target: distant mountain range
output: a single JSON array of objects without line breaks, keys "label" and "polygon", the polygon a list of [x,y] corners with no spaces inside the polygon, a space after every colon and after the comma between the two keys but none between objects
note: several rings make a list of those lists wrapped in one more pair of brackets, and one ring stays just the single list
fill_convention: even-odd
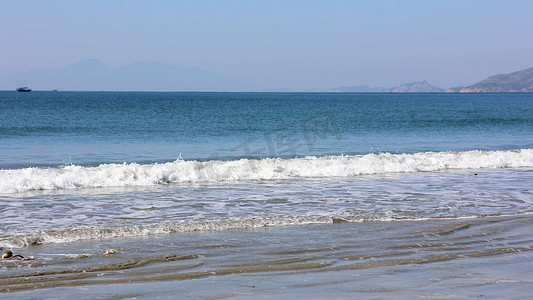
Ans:
[{"label": "distant mountain range", "polygon": [[420,81],[409,83],[404,84],[394,87],[389,90],[389,92],[402,93],[423,92],[443,92],[444,90],[438,87],[431,85],[424,80]]},{"label": "distant mountain range", "polygon": [[527,69],[507,74],[502,74],[489,77],[475,84],[465,87],[457,87],[448,89],[447,92],[481,93],[484,92],[533,92],[533,68]]},{"label": "distant mountain range", "polygon": [[341,87],[334,89],[333,92],[367,92],[398,93],[405,93],[428,92],[444,92],[445,90],[430,84],[427,81],[423,80],[422,81],[418,81],[399,85],[392,88],[373,88],[366,86],[361,86]]},{"label": "distant mountain range", "polygon": [[430,92],[452,92],[471,93],[494,92],[533,92],[533,68],[523,70],[511,73],[492,76],[477,83],[466,87],[456,87],[445,90],[427,83],[425,80],[404,84],[391,88],[374,88],[366,86],[355,86],[341,87],[333,89],[332,92],[382,92],[405,93]]},{"label": "distant mountain range", "polygon": [[116,68],[109,68],[97,60],[84,60],[62,68],[47,68],[10,74],[0,78],[0,89],[13,90],[20,86],[27,86],[35,90],[53,90],[51,89],[78,91],[244,91],[257,90],[256,86],[252,83],[237,79],[226,78],[213,73],[196,68],[184,68],[159,62],[139,62]]},{"label": "distant mountain range", "polygon": [[362,93],[379,92],[383,92],[388,89],[379,87],[375,88],[364,85],[357,85],[355,86],[350,86],[338,87],[331,90],[330,92],[353,92],[358,93],[356,92]]},{"label": "distant mountain range", "polygon": [[[283,91],[292,89],[266,89],[255,84],[241,79],[228,78],[197,68],[185,68],[159,62],[139,62],[116,68],[107,67],[98,60],[83,60],[71,65],[60,68],[47,68],[10,74],[0,78],[0,90],[12,90],[21,86],[27,86],[35,90],[48,90],[97,91]],[[329,91],[333,92],[371,92],[394,93],[445,92],[468,92],[472,93],[491,92],[533,92],[533,67],[522,71],[492,76],[475,84],[465,87],[456,87],[445,90],[430,84],[424,80],[399,85],[391,88],[372,87],[362,85],[339,87]]]}]

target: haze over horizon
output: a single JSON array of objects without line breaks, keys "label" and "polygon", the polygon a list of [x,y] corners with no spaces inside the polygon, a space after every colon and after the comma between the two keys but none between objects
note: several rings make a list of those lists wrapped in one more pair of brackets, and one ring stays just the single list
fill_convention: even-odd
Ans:
[{"label": "haze over horizon", "polygon": [[272,1],[264,2],[234,1],[160,1],[142,2],[120,1],[107,2],[101,1],[79,2],[67,1],[35,2],[23,0],[15,2],[3,1],[0,16],[0,77],[38,69],[63,68],[87,59],[95,59],[114,70],[140,62],[158,62],[189,70],[200,70],[214,81],[239,79],[258,89],[322,90],[342,86],[365,85],[391,87],[402,83],[424,80],[443,88],[472,84],[490,75],[515,71],[533,66],[533,41],[531,37],[533,1],[408,1]]}]

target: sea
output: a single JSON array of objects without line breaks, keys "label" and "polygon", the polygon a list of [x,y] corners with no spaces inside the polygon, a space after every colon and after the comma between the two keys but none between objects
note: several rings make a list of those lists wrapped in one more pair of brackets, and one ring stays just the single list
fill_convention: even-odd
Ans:
[{"label": "sea", "polygon": [[533,297],[533,93],[468,94],[450,93],[213,93],[179,92],[92,92],[34,91],[27,93],[0,91],[0,249],[20,256],[0,259],[0,297],[52,299],[199,299],[301,298],[318,299],[390,298],[399,299],[425,298],[440,299],[489,298],[527,299]]}]

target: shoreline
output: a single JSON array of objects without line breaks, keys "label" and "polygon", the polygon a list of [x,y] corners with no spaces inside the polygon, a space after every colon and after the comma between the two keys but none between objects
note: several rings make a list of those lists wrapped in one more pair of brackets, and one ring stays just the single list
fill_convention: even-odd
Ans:
[{"label": "shoreline", "polygon": [[[141,298],[150,297],[153,285],[160,286],[159,295],[166,297],[188,290],[193,297],[218,297],[232,295],[236,297],[286,295],[283,290],[298,297],[323,297],[338,288],[338,297],[369,297],[377,294],[404,298],[412,296],[467,297],[485,290],[490,295],[527,295],[524,291],[531,290],[533,270],[533,245],[528,237],[533,227],[533,215],[524,215],[462,220],[435,220],[413,223],[404,221],[390,222],[344,223],[215,232],[176,234],[166,236],[90,241],[80,243],[32,247],[30,256],[35,259],[26,261],[0,261],[0,292],[23,297],[42,295],[46,298],[73,295],[88,298],[106,295],[105,289],[113,295],[128,294],[133,290]],[[208,291],[193,286],[208,284],[215,285]],[[463,282],[458,288],[451,288],[450,282]],[[428,291],[428,277],[433,281]],[[98,286],[98,289],[84,289],[91,286]],[[361,282],[367,283],[365,289],[360,286]],[[117,252],[102,251],[107,248]]]}]

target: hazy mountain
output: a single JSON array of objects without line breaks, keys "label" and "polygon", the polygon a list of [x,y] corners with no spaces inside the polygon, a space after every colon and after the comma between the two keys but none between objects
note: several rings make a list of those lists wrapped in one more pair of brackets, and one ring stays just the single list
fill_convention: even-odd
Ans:
[{"label": "hazy mountain", "polygon": [[465,87],[457,87],[446,90],[449,92],[516,92],[533,92],[533,68],[527,69],[507,74],[502,74],[489,77],[473,85]]},{"label": "hazy mountain", "polygon": [[428,92],[444,92],[444,90],[438,87],[431,85],[424,80],[415,82],[407,83],[391,88],[380,88],[382,87],[374,88],[362,85],[356,86],[343,87],[339,87],[333,90],[333,92],[384,92],[405,93]]},{"label": "hazy mountain", "polygon": [[[62,68],[47,68],[15,73],[0,77],[0,90],[13,90],[21,86],[27,86],[35,90],[50,90],[54,89],[80,91],[252,91],[267,90],[252,83],[243,80],[226,78],[198,68],[185,68],[159,62],[139,62],[116,68],[109,68],[97,60],[84,60]],[[525,70],[511,73],[492,76],[471,86],[451,88],[446,91],[451,92],[533,92],[533,67]],[[405,93],[428,92],[443,92],[444,90],[423,80],[404,84],[391,88],[372,87],[361,85],[340,87],[330,90],[334,92],[386,92]]]},{"label": "hazy mountain", "polygon": [[430,84],[427,81],[423,80],[422,81],[418,81],[409,83],[407,83],[394,87],[389,90],[389,92],[402,93],[406,93],[427,92],[444,92],[445,90]]},{"label": "hazy mountain", "polygon": [[381,88],[379,87],[375,88],[363,85],[355,85],[357,86],[352,86],[340,87],[333,89],[332,92],[359,92],[363,93],[368,92],[382,92],[388,90],[385,88]]},{"label": "hazy mountain", "polygon": [[158,62],[140,62],[117,68],[110,68],[95,60],[84,60],[63,68],[47,68],[10,74],[0,78],[0,89],[13,90],[20,86],[27,86],[35,90],[49,90],[53,89],[64,90],[103,91],[246,91],[258,89],[253,84],[237,79],[230,79],[196,68],[184,68]]}]

